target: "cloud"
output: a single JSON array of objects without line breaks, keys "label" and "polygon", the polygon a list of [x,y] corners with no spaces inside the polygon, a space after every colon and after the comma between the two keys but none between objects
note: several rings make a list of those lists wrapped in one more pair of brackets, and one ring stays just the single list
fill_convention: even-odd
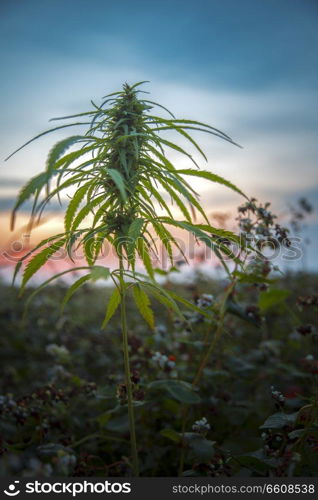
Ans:
[{"label": "cloud", "polygon": [[0,184],[1,188],[18,188],[22,186],[26,180],[20,179],[22,178],[8,177],[0,177]]},{"label": "cloud", "polygon": [[[16,197],[0,197],[0,211],[6,212],[12,210],[16,202]],[[62,213],[65,207],[63,204],[61,205],[56,201],[51,201],[47,206],[46,212]],[[31,199],[25,202],[19,211],[19,213],[30,214],[32,209],[33,204],[33,200]]]},{"label": "cloud", "polygon": [[[145,84],[143,89],[151,91],[150,99],[160,102],[172,110],[178,117],[198,119],[224,130],[245,148],[240,149],[213,136],[197,133],[192,134],[207,154],[209,160],[208,165],[191,146],[190,150],[200,166],[223,176],[237,185],[250,196],[273,201],[283,206],[285,200],[295,197],[316,185],[316,161],[318,150],[316,138],[318,123],[313,104],[317,99],[317,92],[287,91],[278,86],[260,90],[225,89],[216,85],[207,87],[205,83],[194,85],[178,79],[162,79],[159,72],[151,70],[140,60],[135,65],[127,66],[113,62],[106,68],[93,60],[71,61],[61,55],[57,59],[51,58],[47,65],[43,60],[37,72],[43,73],[42,87],[31,87],[31,79],[27,86],[27,97],[19,96],[16,105],[15,116],[7,122],[2,136],[7,154],[26,140],[46,128],[46,118],[86,110],[91,96],[99,103],[99,98],[106,93],[118,89],[123,81],[151,80],[151,84]],[[39,139],[3,165],[4,172],[14,172],[15,177],[4,178],[1,191],[4,198],[0,204],[0,209],[6,210],[12,207],[14,190],[18,185],[19,179],[25,179],[43,170],[47,153],[55,142],[68,134],[77,133],[76,129],[69,129]],[[201,199],[207,210],[230,209],[240,203],[239,197],[223,186],[193,180],[193,186],[201,195]],[[188,167],[191,163],[174,152],[170,156],[180,167]],[[24,103],[21,111],[27,118],[16,120],[20,104]],[[175,137],[184,146],[183,138]],[[51,205],[53,211],[59,207]],[[54,72],[58,63],[58,71]]]}]

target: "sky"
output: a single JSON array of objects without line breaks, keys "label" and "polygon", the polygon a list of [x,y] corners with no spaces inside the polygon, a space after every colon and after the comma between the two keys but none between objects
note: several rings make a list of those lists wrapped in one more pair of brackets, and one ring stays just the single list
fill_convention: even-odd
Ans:
[{"label": "sky", "polygon": [[[48,119],[90,109],[90,98],[99,103],[102,96],[119,89],[124,82],[151,81],[144,86],[154,100],[168,107],[178,116],[203,121],[223,130],[244,147],[240,149],[218,139],[203,135],[196,137],[208,157],[208,165],[200,160],[202,166],[234,182],[248,195],[263,201],[271,201],[276,212],[284,217],[288,206],[305,195],[317,210],[318,192],[316,166],[318,147],[317,135],[318,61],[318,4],[316,0],[152,0],[123,0],[119,2],[98,0],[2,0],[0,7],[0,53],[2,73],[0,84],[0,146],[1,150],[0,205],[1,249],[6,249],[19,234],[9,234],[8,215],[18,191],[26,180],[43,169],[48,149],[66,134],[61,132],[43,138],[27,147],[6,162],[4,158],[24,142],[50,126]],[[209,213],[227,212],[234,224],[236,206],[242,202],[239,196],[221,187],[208,185],[203,182],[196,185],[201,195],[201,200]],[[315,256],[318,249],[318,217],[314,210],[305,233],[312,243],[307,251],[307,265],[314,270],[318,267]],[[52,204],[50,219],[33,238],[38,238],[60,227],[61,215]],[[20,226],[24,225],[26,213],[21,212]],[[172,155],[172,159],[179,165],[180,159]]]}]

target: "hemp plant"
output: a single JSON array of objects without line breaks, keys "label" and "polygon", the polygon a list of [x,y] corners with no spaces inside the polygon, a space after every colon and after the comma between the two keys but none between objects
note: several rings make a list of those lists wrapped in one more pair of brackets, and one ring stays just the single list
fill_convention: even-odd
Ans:
[{"label": "hemp plant", "polygon": [[[222,177],[205,170],[199,170],[195,159],[180,146],[164,137],[167,132],[181,135],[207,160],[204,153],[188,131],[201,131],[235,144],[230,137],[214,127],[197,121],[176,118],[166,108],[140,96],[140,82],[131,86],[125,83],[121,91],[106,95],[100,106],[93,103],[91,111],[53,119],[67,121],[63,124],[40,134],[26,143],[13,154],[34,140],[48,133],[72,126],[86,126],[86,132],[80,135],[74,135],[58,142],[49,152],[45,170],[30,180],[20,192],[12,214],[13,228],[16,212],[27,199],[34,198],[30,226],[39,221],[47,204],[56,196],[61,201],[60,194],[71,186],[75,191],[68,203],[64,219],[65,231],[44,240],[18,262],[14,276],[18,273],[24,260],[28,259],[23,271],[21,287],[22,292],[31,278],[55,253],[64,247],[71,260],[78,245],[83,247],[87,266],[74,267],[52,276],[33,292],[30,298],[53,280],[69,272],[80,269],[87,272],[70,286],[63,300],[62,307],[84,283],[102,278],[113,280],[114,288],[107,305],[102,326],[104,329],[115,312],[120,307],[126,392],[131,442],[132,472],[138,476],[138,457],[135,426],[133,385],[130,367],[126,307],[127,294],[131,293],[138,309],[150,328],[154,328],[154,317],[149,296],[157,300],[171,311],[182,316],[180,304],[202,314],[208,314],[189,301],[160,285],[156,282],[153,258],[157,253],[157,241],[161,242],[173,266],[173,246],[182,251],[178,242],[171,232],[171,226],[193,234],[197,240],[202,242],[214,250],[228,272],[226,260],[230,253],[226,242],[230,239],[238,241],[238,237],[231,232],[212,227],[198,199],[198,195],[185,178],[199,178],[221,184],[243,195],[237,187]],[[112,246],[118,259],[118,267],[112,270],[96,264],[107,241]],[[192,166],[180,169],[171,163],[166,154],[169,149],[180,152]],[[173,214],[171,206],[163,192],[167,195],[182,213],[183,219],[178,221]],[[137,256],[142,260],[145,272],[141,273],[136,270]],[[168,117],[157,116],[152,110],[157,108],[164,109]],[[200,224],[195,221],[196,211],[201,219]],[[158,205],[165,215],[158,215]],[[69,119],[77,119],[69,124]]]}]

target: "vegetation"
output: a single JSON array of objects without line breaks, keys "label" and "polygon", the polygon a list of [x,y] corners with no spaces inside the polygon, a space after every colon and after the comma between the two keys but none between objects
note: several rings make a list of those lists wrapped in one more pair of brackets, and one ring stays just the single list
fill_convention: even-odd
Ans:
[{"label": "vegetation", "polygon": [[[30,311],[25,328],[16,317],[21,305],[7,309],[17,323],[13,334],[3,341],[8,353],[25,349],[30,362],[18,360],[8,372],[6,387],[12,387],[15,396],[8,394],[2,397],[4,467],[19,474],[31,474],[33,462],[36,474],[99,475],[231,475],[248,470],[253,474],[316,474],[314,455],[317,448],[317,397],[314,393],[314,378],[317,373],[317,362],[310,351],[295,365],[297,355],[315,344],[315,330],[294,311],[298,284],[305,279],[315,286],[312,278],[300,275],[295,288],[286,277],[283,288],[278,282],[277,271],[266,256],[269,249],[294,249],[288,229],[279,225],[269,207],[245,196],[240,189],[220,176],[199,169],[194,159],[185,149],[164,137],[166,132],[181,135],[205,158],[203,151],[188,133],[189,129],[215,135],[234,144],[228,136],[211,126],[190,120],[159,117],[150,113],[155,103],[137,97],[139,84],[132,86],[125,84],[122,91],[109,95],[100,107],[93,103],[93,110],[62,119],[80,118],[88,121],[64,124],[40,135],[72,125],[89,125],[86,134],[72,136],[56,144],[49,153],[45,171],[32,179],[21,191],[12,216],[29,197],[35,198],[29,227],[37,224],[48,202],[70,186],[76,189],[65,211],[65,232],[44,240],[17,264],[15,276],[25,261],[21,289],[22,293],[35,273],[61,248],[65,248],[70,260],[79,244],[83,247],[88,266],[75,267],[52,277],[35,290],[28,290],[26,304]],[[187,260],[178,241],[169,230],[171,226],[193,234],[197,242],[213,251],[224,270],[224,282],[204,281],[199,275],[188,291],[171,285],[170,273],[154,267],[153,260],[158,257],[158,241],[170,259],[171,270],[178,271],[172,249],[175,245]],[[240,235],[212,226],[186,176],[202,178],[228,187],[246,198],[237,215]],[[114,270],[96,264],[106,241],[112,246],[118,258],[118,268]],[[177,169],[166,156],[167,148],[176,151],[194,163],[194,168]],[[63,284],[42,291],[47,285],[69,272],[83,272],[66,291]],[[270,394],[276,407],[276,413],[268,417],[261,427],[264,445],[255,451],[259,439],[255,432],[268,412]],[[298,307],[316,308],[317,296],[309,289],[308,294],[298,298]],[[176,220],[159,188],[166,192],[182,214],[183,220]],[[288,397],[275,387],[268,386],[277,375],[293,396]],[[88,284],[100,280],[110,279],[114,287],[105,289]],[[146,272],[140,273],[136,268],[137,256],[142,260]],[[76,291],[78,301],[72,306],[66,304]],[[62,303],[62,316],[57,320],[56,303]],[[124,375],[117,369],[123,352]],[[164,284],[158,285],[157,275],[164,275]],[[107,298],[106,312],[102,313],[105,294]],[[23,384],[33,389],[25,394]],[[145,320],[143,327],[136,313]],[[74,144],[78,148],[66,153]],[[137,310],[131,307],[131,297]]]},{"label": "vegetation", "polygon": [[[317,335],[313,325],[316,320],[317,296],[312,293],[317,287],[317,276],[301,274],[284,276],[274,287],[291,291],[288,298],[260,311],[258,307],[268,292],[260,291],[260,285],[238,284],[235,299],[244,318],[228,312],[224,324],[225,333],[216,347],[195,391],[191,387],[198,366],[213,335],[212,323],[191,313],[188,317],[191,327],[173,316],[157,302],[152,302],[156,317],[160,318],[154,332],[141,321],[131,300],[127,305],[128,327],[140,471],[142,476],[177,476],[180,465],[180,452],[184,449],[184,475],[317,476],[317,382],[318,366]],[[66,285],[62,283],[45,290],[32,301],[26,321],[21,323],[24,305],[14,289],[1,286],[1,363],[3,375],[1,379],[1,475],[127,476],[131,474],[129,427],[126,405],[125,379],[122,373],[121,330],[120,314],[116,312],[106,332],[98,326],[104,314],[104,301],[111,295],[111,290],[85,284],[60,316],[57,305],[66,293]],[[212,311],[227,285],[227,281],[206,280],[199,272],[193,284],[175,290],[194,302],[211,300],[202,294],[213,295],[214,305],[206,308],[216,320]],[[183,447],[182,434],[185,406],[188,410]],[[247,318],[257,317],[257,311],[264,319],[259,326]],[[294,312],[288,314],[287,307]]]}]

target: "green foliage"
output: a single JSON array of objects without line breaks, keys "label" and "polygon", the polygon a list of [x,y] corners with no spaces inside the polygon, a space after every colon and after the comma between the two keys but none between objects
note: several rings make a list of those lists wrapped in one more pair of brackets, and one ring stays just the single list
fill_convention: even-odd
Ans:
[{"label": "green foliage", "polygon": [[291,426],[295,425],[298,416],[298,412],[290,414],[288,414],[281,412],[279,412],[274,414],[269,417],[268,418],[260,428],[261,429],[281,429],[287,426]]},{"label": "green foliage", "polygon": [[172,429],[163,429],[160,433],[162,436],[172,440],[173,441],[177,443],[179,443],[181,439],[181,437],[180,433],[177,432]]},{"label": "green foliage", "polygon": [[225,179],[215,174],[205,171],[199,171],[187,169],[183,169],[185,170],[178,170],[177,172],[178,174],[182,174],[199,177],[209,180],[209,181],[225,185],[226,186],[241,195],[247,198],[245,194],[238,188],[233,184]]},{"label": "green foliage", "polygon": [[90,184],[89,183],[79,188],[73,197],[68,206],[66,211],[64,220],[65,230],[66,232],[70,231],[74,217],[79,206],[90,186]]},{"label": "green foliage", "polygon": [[195,458],[196,459],[203,462],[209,462],[215,454],[214,442],[208,440],[203,436],[199,434],[190,432],[192,433],[185,433],[184,437],[189,447],[192,451]]},{"label": "green foliage", "polygon": [[121,297],[120,292],[118,288],[115,288],[109,300],[107,305],[105,317],[102,324],[102,328],[105,328],[109,321],[112,317],[116,311],[121,301]]},{"label": "green foliage", "polygon": [[264,311],[279,304],[283,303],[290,294],[289,290],[282,289],[272,288],[271,289],[261,293],[260,295],[259,302],[259,306],[262,311]]},{"label": "green foliage", "polygon": [[242,466],[252,471],[257,475],[262,476],[266,476],[271,469],[271,465],[273,466],[278,465],[277,460],[273,459],[268,459],[264,453],[258,453],[252,452],[252,453],[235,457],[235,461],[236,461]]},{"label": "green foliage", "polygon": [[148,296],[142,288],[141,288],[138,284],[133,287],[133,295],[136,305],[139,310],[140,313],[144,318],[152,330],[154,327],[154,320],[153,311],[152,311],[150,302]]},{"label": "green foliage", "polygon": [[63,311],[65,306],[70,299],[76,291],[78,289],[85,283],[92,278],[89,274],[83,276],[77,280],[71,285],[66,294],[62,302],[61,307],[61,311]]},{"label": "green foliage", "polygon": [[[285,309],[274,307],[264,311],[265,319],[259,327],[237,315],[226,314],[223,335],[203,373],[200,383],[193,389],[192,382],[207,345],[204,338],[208,331],[212,339],[217,326],[213,321],[218,311],[219,297],[223,295],[224,281],[206,279],[202,276],[189,287],[171,284],[171,294],[180,295],[181,291],[190,303],[195,295],[213,294],[216,304],[206,311],[210,317],[202,317],[195,311],[180,318],[151,294],[151,283],[140,285],[154,300],[152,306],[161,323],[153,332],[141,318],[133,300],[131,283],[127,291],[127,320],[130,337],[130,356],[134,379],[135,409],[142,476],[177,477],[181,448],[185,452],[183,476],[239,477],[316,477],[318,473],[317,450],[318,429],[317,396],[317,372],[318,346],[315,332],[293,339],[294,319]],[[98,328],[104,314],[105,302],[109,303],[114,289],[108,286],[89,286],[89,279],[78,288],[60,316],[56,304],[62,301],[67,289],[65,284],[60,283],[43,290],[30,305],[25,321],[21,323],[21,312],[33,289],[29,287],[22,298],[18,298],[15,290],[8,286],[0,286],[1,370],[0,432],[3,438],[3,451],[0,462],[3,473],[9,476],[44,476],[50,470],[52,476],[77,476],[122,477],[131,475],[128,429],[127,400],[118,400],[125,381],[121,372],[122,358],[119,314],[114,314],[106,332]],[[305,291],[317,289],[317,276],[300,274],[278,278],[275,288],[292,290],[286,304],[291,308]],[[243,283],[238,285],[235,298],[242,308],[257,304],[259,293],[255,287]],[[316,324],[316,306],[312,305],[297,311],[301,324]],[[97,279],[109,279],[101,266],[87,267],[81,270]],[[154,363],[153,356],[159,352],[175,362],[172,369]],[[193,423],[205,416],[211,428],[194,432]],[[285,401],[278,406],[271,393],[271,385],[285,396]],[[183,436],[183,417],[185,407],[189,412]],[[69,456],[69,468],[59,468]],[[192,330],[185,332],[187,321],[191,320]]]},{"label": "green foliage", "polygon": [[161,390],[168,392],[173,398],[182,403],[189,405],[200,403],[200,399],[199,395],[194,392],[190,385],[183,381],[170,379],[162,380],[156,381],[150,384],[149,388]]},{"label": "green foliage", "polygon": [[47,262],[49,258],[61,248],[65,243],[66,239],[62,238],[40,252],[38,253],[30,260],[23,273],[23,277],[21,287],[22,291],[25,286],[32,276]]},{"label": "green foliage", "polygon": [[110,276],[110,269],[103,266],[98,266],[96,265],[91,267],[90,277],[93,282],[100,280],[108,280]]},{"label": "green foliage", "polygon": [[[2,337],[5,356],[16,350],[23,352],[23,365],[14,357],[4,369],[3,388],[6,395],[0,398],[0,429],[4,437],[3,454],[21,455],[24,463],[8,460],[26,476],[31,474],[25,465],[34,454],[39,468],[36,473],[46,475],[53,466],[55,475],[113,475],[138,474],[138,451],[143,474],[170,474],[222,476],[246,474],[273,476],[311,474],[317,472],[316,450],[318,433],[317,398],[312,396],[318,366],[314,354],[316,332],[311,324],[303,324],[291,307],[289,287],[269,288],[276,281],[269,278],[273,266],[256,251],[246,269],[244,264],[254,251],[247,243],[251,235],[261,235],[259,242],[266,244],[265,237],[276,234],[280,243],[289,231],[277,225],[267,203],[262,207],[253,198],[239,208],[239,225],[243,233],[244,245],[235,233],[211,225],[187,176],[196,177],[220,184],[243,196],[243,192],[224,178],[210,172],[192,168],[176,169],[167,156],[167,151],[173,150],[198,167],[197,162],[186,149],[162,137],[161,132],[174,132],[189,142],[206,161],[206,156],[187,130],[209,133],[234,144],[229,137],[211,126],[191,120],[164,118],[151,114],[155,103],[138,97],[140,82],[108,96],[90,111],[62,118],[89,120],[65,124],[38,135],[26,144],[52,131],[79,125],[88,125],[84,134],[72,136],[57,143],[49,153],[45,171],[32,179],[21,191],[12,214],[13,225],[16,212],[27,199],[34,197],[29,228],[40,221],[44,209],[52,198],[70,194],[64,220],[65,232],[44,240],[17,263],[15,277],[26,260],[22,280],[22,292],[37,271],[64,246],[69,258],[81,244],[88,265],[66,270],[51,277],[27,295],[26,307],[40,290],[70,272],[85,272],[66,290],[63,284],[51,288],[42,300],[39,296],[30,322],[25,328],[8,306],[3,316],[12,320],[12,333]],[[214,252],[227,273],[230,283],[205,283],[204,294],[199,283],[190,284],[186,298],[169,280],[169,273],[153,266],[159,254],[155,238],[164,246],[174,272],[173,247],[184,253],[169,227],[188,232]],[[104,241],[112,244],[120,265],[114,270],[95,264],[102,251]],[[318,304],[315,295],[297,299],[303,307]],[[95,326],[96,318],[103,318],[102,328],[113,328],[114,335],[106,335]],[[183,220],[175,220],[166,194],[181,212]],[[31,385],[32,391],[13,402],[10,390],[20,393]],[[111,281],[114,287],[88,287],[88,282]],[[125,375],[119,377],[116,368],[123,350]],[[75,293],[79,305],[78,309],[64,308]],[[54,309],[57,297],[62,301],[62,315],[58,320]],[[154,280],[159,272],[167,278],[163,287]],[[145,274],[136,271],[137,257],[143,262]],[[278,380],[286,395],[270,386]],[[122,339],[117,336],[119,308]],[[163,324],[155,328],[155,312]],[[44,328],[49,331],[50,341],[45,341]],[[135,417],[139,422],[137,447]],[[85,381],[88,374],[99,384]],[[236,255],[231,248],[232,242],[239,250]],[[44,347],[51,362],[43,358]],[[298,353],[304,336],[301,359]],[[274,408],[268,411],[269,397]],[[164,214],[157,214],[158,204]],[[260,446],[259,431],[264,444]]]},{"label": "green foliage", "polygon": [[[187,130],[205,132],[234,144],[231,138],[214,127],[197,121],[176,118],[167,110],[170,115],[169,119],[152,114],[153,107],[165,108],[139,96],[141,82],[131,86],[125,83],[122,90],[108,95],[100,106],[93,104],[93,108],[86,112],[60,118],[67,123],[37,135],[22,147],[50,132],[73,126],[87,126],[86,131],[81,135],[73,135],[58,142],[49,152],[45,171],[32,179],[21,191],[13,211],[12,225],[17,211],[25,201],[32,197],[34,201],[31,219],[39,221],[46,205],[54,197],[62,198],[70,187],[76,188],[68,203],[64,216],[65,234],[59,235],[61,239],[42,251],[28,263],[23,276],[22,288],[58,248],[65,246],[68,255],[72,258],[73,247],[82,245],[87,262],[91,267],[98,258],[105,241],[112,243],[119,258],[126,259],[128,268],[134,272],[136,257],[140,256],[150,280],[155,288],[153,260],[156,256],[156,247],[153,237],[154,233],[159,238],[173,264],[173,245],[182,251],[178,243],[167,228],[170,225],[181,228],[190,233],[212,249],[222,261],[224,255],[229,258],[229,252],[219,239],[225,237],[238,241],[233,233],[212,227],[198,200],[198,195],[186,180],[187,176],[202,178],[225,186],[244,196],[241,190],[222,177],[207,171],[188,168],[177,170],[167,157],[167,150],[174,150],[198,166],[188,151],[160,135],[164,132],[176,132],[191,144],[206,161],[206,156]],[[150,326],[154,325],[150,302],[146,300],[145,292],[135,285],[134,298],[139,310]],[[157,189],[160,185],[183,214],[185,221],[176,221],[167,203]],[[195,210],[204,218],[204,224],[194,224]],[[165,213],[161,218],[155,213],[158,203]],[[169,298],[164,298],[159,290],[157,294],[169,306]],[[71,119],[82,119],[89,121],[67,122]],[[119,275],[111,274],[112,279],[118,282]],[[94,279],[90,273],[83,281]],[[90,214],[94,214],[93,222],[88,221]],[[104,324],[110,319],[107,312]],[[69,298],[75,290],[71,287]],[[69,152],[70,147],[78,149]],[[88,227],[82,227],[85,220]],[[134,274],[129,277],[136,281]],[[54,180],[55,186],[49,188]]]},{"label": "green foliage", "polygon": [[[229,269],[224,257],[233,261],[237,268],[242,262],[233,255],[224,242],[225,235],[239,242],[235,235],[212,227],[198,199],[198,195],[184,177],[188,176],[200,178],[223,185],[244,196],[243,192],[224,178],[210,172],[190,169],[177,170],[167,156],[166,151],[175,151],[199,168],[195,159],[182,147],[162,137],[161,131],[177,132],[193,146],[207,160],[202,150],[186,130],[200,131],[217,136],[234,144],[227,135],[209,125],[191,120],[177,119],[169,112],[172,118],[166,119],[151,114],[154,103],[138,97],[140,82],[132,86],[124,83],[122,91],[109,94],[100,106],[93,105],[93,110],[61,119],[85,117],[89,122],[69,123],[40,134],[26,144],[52,131],[79,125],[88,125],[85,134],[70,137],[58,142],[49,152],[45,172],[30,181],[21,191],[12,214],[13,226],[16,212],[27,199],[34,197],[30,226],[40,221],[43,210],[55,195],[60,201],[67,188],[76,189],[68,203],[64,219],[65,232],[48,247],[44,248],[29,261],[23,273],[22,291],[33,275],[63,246],[72,261],[74,251],[82,244],[90,272],[73,283],[62,300],[62,310],[73,295],[90,280],[94,281],[110,277],[115,287],[107,303],[102,328],[106,327],[120,305],[124,360],[125,384],[118,392],[122,404],[127,404],[128,415],[119,415],[115,421],[111,420],[105,424],[109,430],[117,432],[127,427],[130,431],[132,468],[134,476],[139,474],[134,408],[134,384],[130,366],[129,342],[126,312],[126,298],[128,290],[132,288],[133,298],[139,312],[153,331],[155,326],[154,315],[148,293],[150,293],[169,309],[181,315],[177,303],[181,303],[204,318],[208,316],[207,312],[172,291],[166,292],[156,283],[153,259],[157,257],[157,246],[153,236],[157,235],[164,246],[173,265],[173,245],[184,254],[178,242],[166,227],[170,225],[189,232],[215,252],[229,275]],[[187,405],[199,404],[200,398],[191,385],[184,381],[167,379],[153,383],[153,388],[160,388],[180,403]],[[111,244],[118,258],[118,269],[103,272],[94,265],[100,254],[105,240]],[[197,438],[190,443],[197,456],[208,458],[213,456],[213,443]],[[176,221],[168,205],[158,191],[160,185],[179,209],[186,221]],[[146,272],[146,276],[136,272],[135,265],[137,255],[142,259]],[[196,210],[203,219],[204,224],[195,224]],[[157,216],[157,202],[165,214]],[[41,289],[63,272],[41,284]],[[67,149],[76,145],[78,150],[66,154]],[[55,184],[52,191],[50,185],[54,178]],[[34,297],[32,292],[27,303]],[[16,273],[22,266],[18,263]],[[223,316],[224,307],[220,307]],[[47,243],[41,242],[40,247]]]}]

